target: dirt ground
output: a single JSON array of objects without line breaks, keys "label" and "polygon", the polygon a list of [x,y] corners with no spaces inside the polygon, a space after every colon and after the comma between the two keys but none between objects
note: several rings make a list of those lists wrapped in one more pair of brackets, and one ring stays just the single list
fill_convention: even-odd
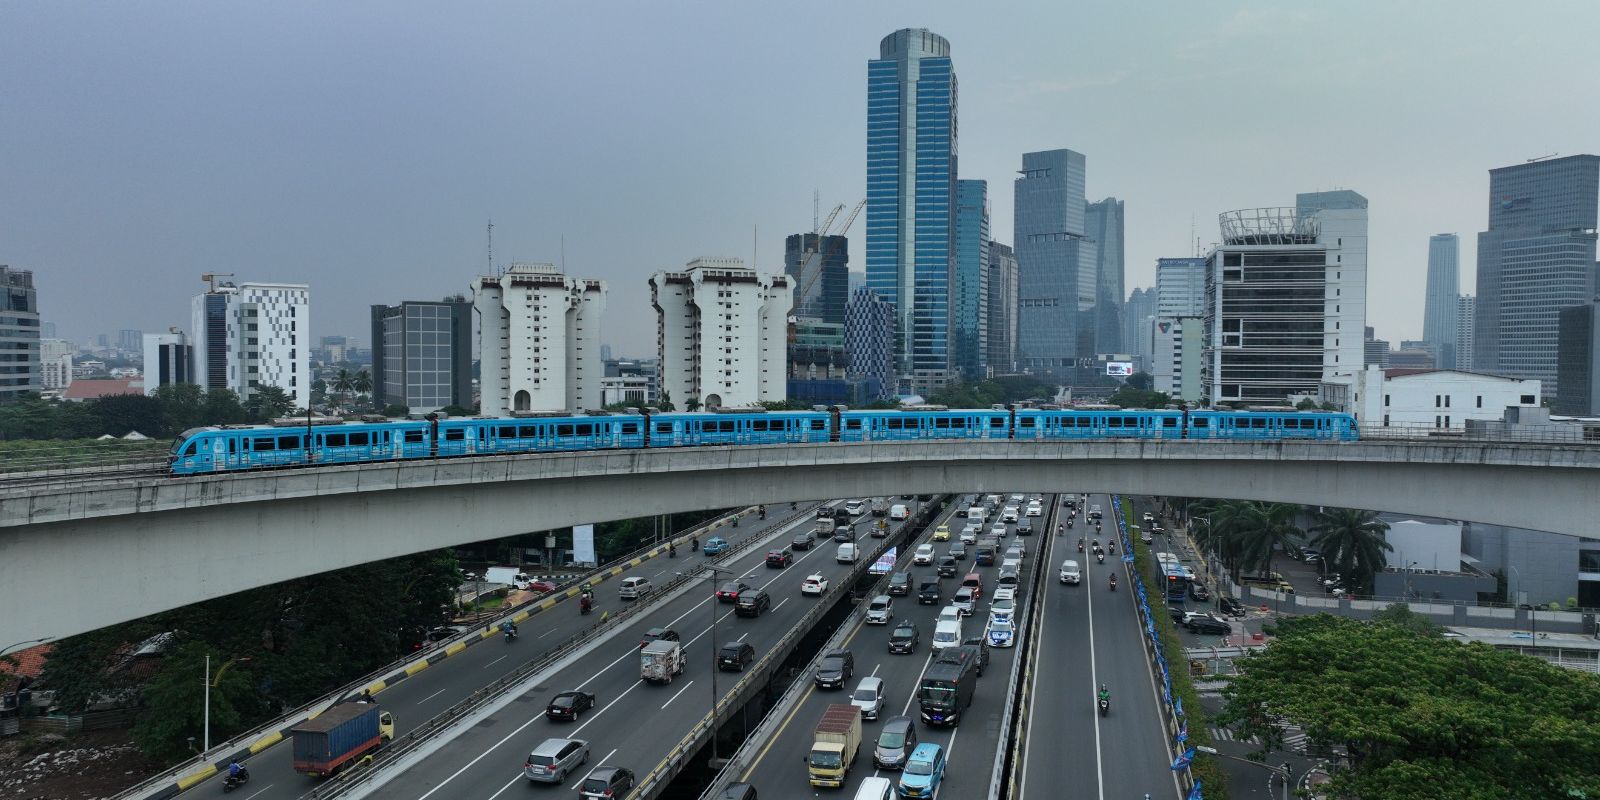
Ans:
[{"label": "dirt ground", "polygon": [[0,800],[89,800],[112,797],[141,780],[160,771],[162,765],[145,759],[133,745],[126,730],[87,732],[70,738],[49,735],[27,734],[0,739]]}]

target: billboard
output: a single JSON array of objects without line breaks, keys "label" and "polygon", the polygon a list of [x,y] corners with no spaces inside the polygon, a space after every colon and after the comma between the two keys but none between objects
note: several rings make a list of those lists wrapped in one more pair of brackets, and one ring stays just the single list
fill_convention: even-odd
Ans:
[{"label": "billboard", "polygon": [[875,561],[869,568],[869,574],[876,575],[883,575],[888,574],[893,571],[895,563],[897,559],[896,554],[897,548],[889,548],[886,552]]},{"label": "billboard", "polygon": [[1110,361],[1106,363],[1106,375],[1116,377],[1127,377],[1133,375],[1133,363],[1128,361]]},{"label": "billboard", "polygon": [[595,565],[597,556],[595,549],[594,534],[594,528],[592,524],[573,526],[573,547],[574,561],[579,564],[590,565]]}]

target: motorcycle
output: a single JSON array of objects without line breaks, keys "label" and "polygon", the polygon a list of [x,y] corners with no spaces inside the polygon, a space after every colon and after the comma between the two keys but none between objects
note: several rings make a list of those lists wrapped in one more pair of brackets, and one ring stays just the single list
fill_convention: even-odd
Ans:
[{"label": "motorcycle", "polygon": [[676,548],[675,544],[669,544],[669,558],[676,558]]},{"label": "motorcycle", "polygon": [[226,793],[241,787],[247,783],[249,779],[249,774],[247,769],[241,768],[237,774],[230,774],[226,776],[223,786],[223,791]]},{"label": "motorcycle", "polygon": [[580,597],[579,605],[581,614],[587,614],[591,612],[593,604],[592,599],[590,595],[585,594]]},{"label": "motorcycle", "polygon": [[1081,553],[1085,552],[1085,546],[1084,539],[1080,538],[1077,549]]},{"label": "motorcycle", "polygon": [[1073,521],[1070,517],[1066,524],[1069,529],[1074,527],[1074,525]]},{"label": "motorcycle", "polygon": [[1062,536],[1064,532],[1064,527],[1058,523],[1058,528],[1056,534],[1058,536]]},{"label": "motorcycle", "polygon": [[1116,551],[1115,541],[1113,540],[1108,543],[1108,552],[1114,556]]},{"label": "motorcycle", "polygon": [[1097,552],[1096,554],[1098,563],[1103,564],[1105,556],[1103,552]]},{"label": "motorcycle", "polygon": [[766,509],[764,505],[759,506],[758,513],[758,519],[765,520],[766,518]]},{"label": "motorcycle", "polygon": [[699,552],[699,545],[697,537],[691,537],[691,552]]},{"label": "motorcycle", "polygon": [[1115,591],[1117,587],[1117,580],[1114,574],[1110,576],[1109,585],[1111,591]]},{"label": "motorcycle", "polygon": [[1107,716],[1109,712],[1109,699],[1103,697],[1098,700],[1098,706],[1100,715],[1103,717]]},{"label": "motorcycle", "polygon": [[508,628],[503,629],[504,638],[507,643],[511,643],[517,638],[518,634],[515,628]]}]

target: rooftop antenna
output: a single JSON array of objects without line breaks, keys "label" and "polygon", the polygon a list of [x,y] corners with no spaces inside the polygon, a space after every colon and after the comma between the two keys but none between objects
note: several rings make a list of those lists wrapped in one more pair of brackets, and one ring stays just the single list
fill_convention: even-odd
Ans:
[{"label": "rooftop antenna", "polygon": [[487,258],[489,274],[494,274],[492,238],[492,231],[494,226],[491,218],[489,218],[486,226],[487,236]]},{"label": "rooftop antenna", "polygon": [[814,189],[813,207],[813,232],[820,236],[820,188]]},{"label": "rooftop antenna", "polygon": [[758,225],[753,224],[752,243],[752,253],[751,268],[756,269],[756,256],[758,249]]},{"label": "rooftop antenna", "polygon": [[1552,152],[1547,154],[1527,159],[1524,163],[1533,163],[1539,161],[1557,157],[1560,153]]},{"label": "rooftop antenna", "polygon": [[561,266],[564,273],[566,268],[565,257],[565,243],[564,232],[560,239],[560,250]]},{"label": "rooftop antenna", "polygon": [[1194,243],[1194,248],[1193,257],[1199,257],[1199,243],[1198,238],[1196,235],[1196,226],[1194,214],[1191,214],[1191,239]]}]

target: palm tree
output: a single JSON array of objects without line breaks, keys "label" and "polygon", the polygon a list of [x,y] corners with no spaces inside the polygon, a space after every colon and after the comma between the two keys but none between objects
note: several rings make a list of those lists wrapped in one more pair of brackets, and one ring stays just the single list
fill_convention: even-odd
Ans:
[{"label": "palm tree", "polygon": [[1294,521],[1300,510],[1295,504],[1246,501],[1226,504],[1213,514],[1213,526],[1220,526],[1219,534],[1231,551],[1233,566],[1229,569],[1238,575],[1237,567],[1263,574],[1269,573],[1274,552],[1279,549],[1289,552],[1302,532]]},{"label": "palm tree", "polygon": [[366,394],[371,392],[373,386],[370,372],[366,370],[361,370],[352,378],[351,388],[359,394]]},{"label": "palm tree", "polygon": [[701,407],[701,401],[695,397],[690,397],[685,401],[686,411],[693,413],[699,411]]},{"label": "palm tree", "polygon": [[348,369],[340,369],[332,384],[334,390],[345,395],[353,389],[354,385],[354,378]]},{"label": "palm tree", "polygon": [[1372,577],[1387,566],[1386,553],[1393,549],[1384,536],[1390,525],[1378,519],[1374,512],[1341,508],[1329,508],[1318,513],[1310,529],[1312,543],[1321,549],[1324,564],[1331,565],[1351,585],[1370,594]]}]

